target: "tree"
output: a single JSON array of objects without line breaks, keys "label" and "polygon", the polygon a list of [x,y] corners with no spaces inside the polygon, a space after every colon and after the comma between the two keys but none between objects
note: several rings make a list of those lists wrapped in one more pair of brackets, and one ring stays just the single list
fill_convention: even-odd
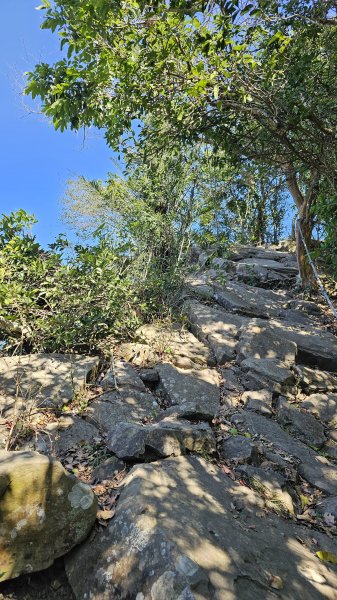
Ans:
[{"label": "tree", "polygon": [[[28,77],[27,93],[42,98],[44,111],[58,128],[96,126],[105,129],[108,142],[115,147],[134,129],[135,121],[151,113],[151,126],[145,125],[145,132],[154,145],[165,146],[171,140],[191,143],[202,140],[232,155],[276,168],[284,176],[299,213],[301,226],[308,244],[311,237],[312,215],[321,186],[335,187],[337,169],[335,135],[336,131],[335,101],[337,86],[335,75],[337,65],[336,6],[332,0],[290,0],[279,2],[272,0],[243,1],[238,4],[228,1],[207,3],[187,0],[146,3],[131,0],[123,3],[91,0],[44,0],[45,17],[43,27],[60,32],[62,48],[67,51],[66,57],[52,66],[41,62]],[[309,272],[299,235],[298,252],[300,271],[304,282],[308,280]]]}]

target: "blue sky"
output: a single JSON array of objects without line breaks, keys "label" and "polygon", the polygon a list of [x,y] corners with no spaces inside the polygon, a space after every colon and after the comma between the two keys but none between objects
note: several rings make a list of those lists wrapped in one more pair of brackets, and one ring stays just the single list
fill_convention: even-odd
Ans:
[{"label": "blue sky", "polygon": [[[56,132],[43,115],[31,113],[27,109],[28,99],[22,96],[25,71],[32,70],[35,64],[40,61],[52,62],[59,57],[57,36],[39,28],[42,18],[42,12],[34,10],[40,0],[16,0],[16,2],[6,2],[2,0],[0,4],[0,14],[2,26],[0,41],[0,128],[1,132],[0,161],[1,190],[0,195],[0,213],[6,213],[22,208],[36,216],[40,222],[34,229],[40,242],[44,245],[52,241],[57,234],[67,229],[60,219],[61,208],[60,201],[67,181],[81,174],[89,178],[104,179],[108,171],[114,171],[114,166],[111,160],[113,153],[107,146],[101,132],[89,131],[83,144],[83,132]],[[38,103],[32,106],[38,112]]]}]

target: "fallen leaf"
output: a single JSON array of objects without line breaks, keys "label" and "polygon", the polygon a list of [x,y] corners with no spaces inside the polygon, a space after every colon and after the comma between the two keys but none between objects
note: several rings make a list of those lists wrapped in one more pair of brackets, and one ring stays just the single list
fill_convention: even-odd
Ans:
[{"label": "fallen leaf", "polygon": [[316,552],[317,557],[321,560],[324,561],[329,562],[333,564],[337,564],[337,556],[331,552],[325,551],[321,550],[323,551],[320,551]]},{"label": "fallen leaf", "polygon": [[271,575],[269,580],[269,584],[273,589],[277,589],[278,590],[283,589],[284,585],[282,578],[276,575]]},{"label": "fallen leaf", "polygon": [[110,519],[114,516],[115,512],[114,510],[99,510],[97,513],[97,519],[99,520],[103,520],[105,521]]}]

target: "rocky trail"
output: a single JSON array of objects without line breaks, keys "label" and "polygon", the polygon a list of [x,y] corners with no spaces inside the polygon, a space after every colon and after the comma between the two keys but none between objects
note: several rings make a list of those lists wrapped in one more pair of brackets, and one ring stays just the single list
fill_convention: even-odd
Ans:
[{"label": "rocky trail", "polygon": [[35,355],[0,358],[0,518],[0,600],[123,600],[270,600],[337,599],[337,338],[327,326],[318,304],[298,298],[294,290],[298,270],[294,255],[281,248],[235,246],[228,258],[214,258],[210,252],[198,253],[182,299],[183,323],[170,327],[146,325],[139,329],[137,342],[120,344],[110,365],[101,364],[98,357]]}]

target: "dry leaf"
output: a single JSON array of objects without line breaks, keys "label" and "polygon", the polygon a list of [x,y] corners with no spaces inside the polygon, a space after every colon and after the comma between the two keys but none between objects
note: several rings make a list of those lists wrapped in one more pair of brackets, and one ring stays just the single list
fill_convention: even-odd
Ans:
[{"label": "dry leaf", "polygon": [[331,552],[325,551],[321,550],[323,551],[320,551],[316,552],[317,557],[321,560],[324,561],[329,562],[333,564],[337,564],[337,556]]},{"label": "dry leaf", "polygon": [[105,521],[110,519],[114,516],[115,512],[114,510],[99,510],[97,513],[97,519],[99,520],[103,520]]},{"label": "dry leaf", "polygon": [[282,578],[276,575],[271,575],[269,580],[269,584],[273,589],[277,589],[278,590],[283,589],[284,586]]}]

